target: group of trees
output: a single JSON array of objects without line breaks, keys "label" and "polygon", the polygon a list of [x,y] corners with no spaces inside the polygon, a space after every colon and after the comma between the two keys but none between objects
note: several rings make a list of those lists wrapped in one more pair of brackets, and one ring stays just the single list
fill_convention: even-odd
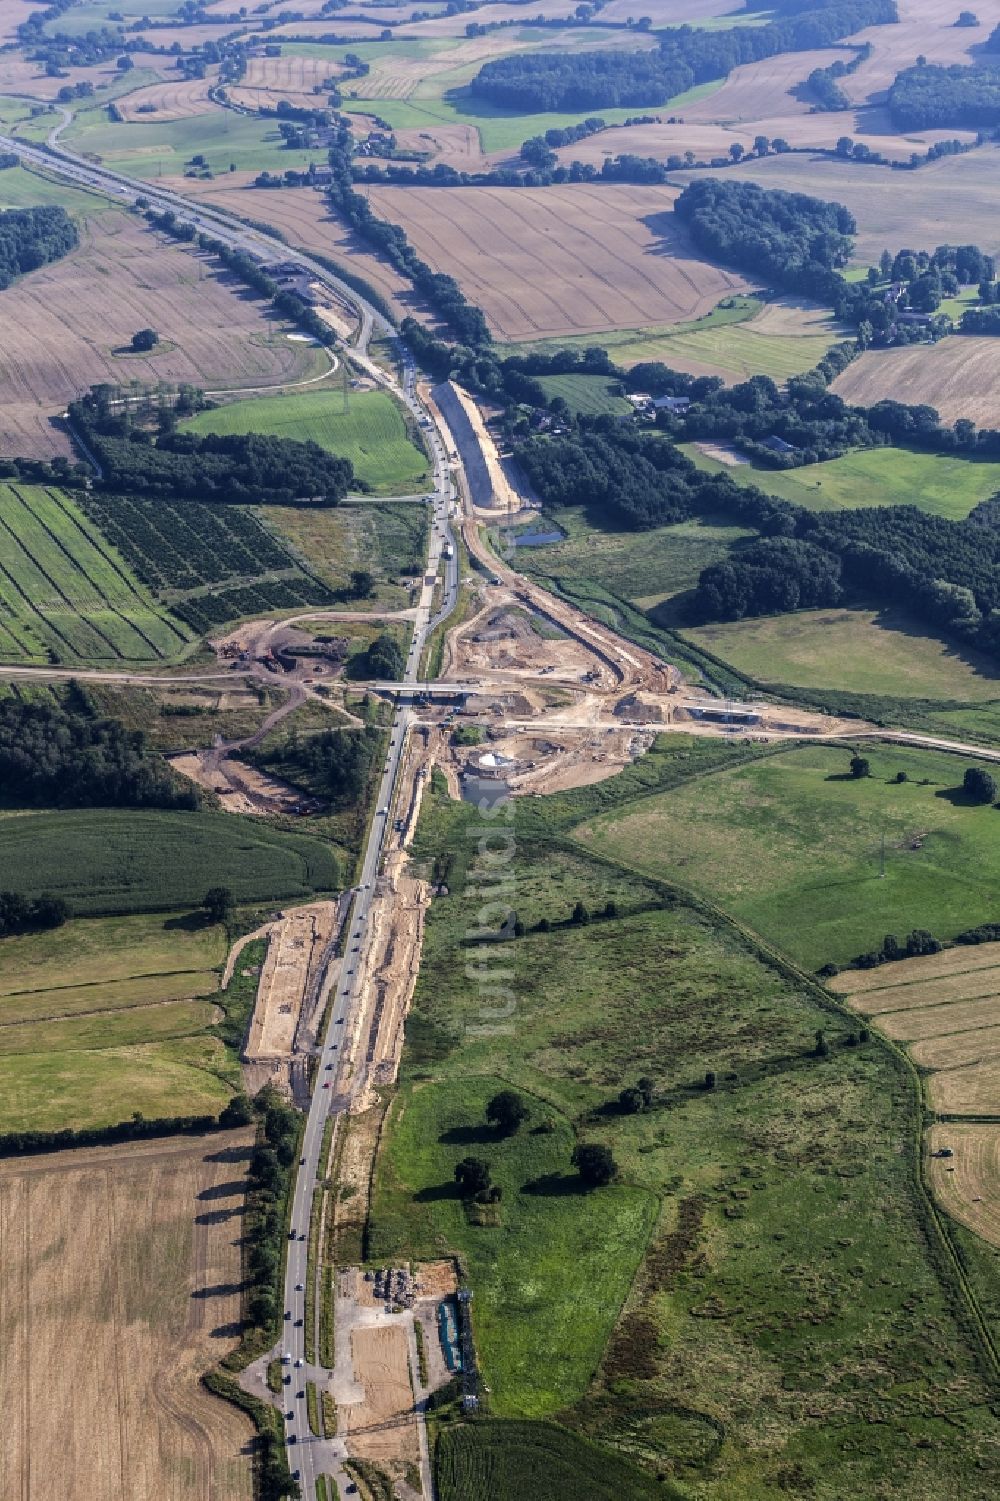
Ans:
[{"label": "group of trees", "polygon": [[[469,1155],[459,1161],[454,1168],[454,1180],[461,1196],[465,1201],[487,1204],[498,1204],[503,1196],[501,1186],[493,1183],[491,1166],[484,1158]],[[610,1148],[598,1143],[579,1142],[575,1147],[571,1160],[578,1171],[585,1187],[589,1189],[608,1185],[617,1175],[618,1167]],[[500,1137],[513,1136],[530,1116],[530,1109],[518,1091],[507,1088],[492,1096],[487,1103],[485,1112],[487,1123],[495,1128]],[[652,1098],[652,1080],[639,1081],[648,1086],[650,1102]],[[539,1129],[553,1129],[550,1122]]]},{"label": "group of trees", "polygon": [[257,1099],[261,1130],[249,1164],[247,1209],[244,1225],[245,1245],[245,1264],[249,1286],[246,1307],[248,1321],[258,1328],[267,1329],[275,1322],[279,1304],[284,1220],[283,1209],[292,1167],[296,1158],[300,1116],[275,1090],[265,1090]]},{"label": "group of trees", "polygon": [[351,462],[329,452],[315,443],[262,434],[197,434],[175,431],[168,422],[157,438],[145,428],[138,425],[128,401],[117,400],[113,387],[99,386],[69,406],[70,418],[101,465],[103,487],[113,490],[177,498],[257,503],[308,503],[330,506],[339,502],[355,482]]},{"label": "group of trees", "polygon": [[257,753],[255,759],[263,766],[278,769],[292,781],[298,781],[329,798],[334,809],[361,804],[382,747],[381,733],[373,726],[359,729],[335,728],[304,737],[293,733],[286,742],[275,750]]},{"label": "group of trees", "polygon": [[79,237],[76,226],[62,207],[55,205],[44,205],[0,212],[0,290],[7,288],[18,277],[62,257],[78,245]]},{"label": "group of trees", "polygon": [[11,698],[0,701],[0,786],[4,800],[13,805],[73,807],[109,806],[190,809],[198,806],[197,790],[189,783],[174,779],[160,759],[148,751],[141,732],[126,730],[120,722],[95,715],[85,707]]},{"label": "group of trees", "polygon": [[61,899],[46,894],[34,899],[12,891],[0,891],[0,938],[23,933],[51,929],[63,925],[69,916],[69,906]]},{"label": "group of trees", "polygon": [[850,101],[839,85],[840,79],[856,71],[872,52],[872,44],[868,42],[856,49],[854,57],[848,62],[838,59],[827,67],[814,69],[807,77],[806,88],[815,101],[813,108],[819,111],[838,111],[850,108]]},{"label": "group of trees", "polygon": [[971,66],[931,64],[919,59],[916,65],[898,73],[889,91],[888,106],[893,122],[900,130],[935,129],[950,127],[980,128],[1000,126],[1000,63],[984,61]]},{"label": "group of trees", "polygon": [[759,274],[790,289],[806,292],[824,302],[831,303],[839,291],[837,269],[848,264],[857,222],[844,206],[804,194],[764,189],[752,182],[702,178],[687,185],[673,206],[698,248],[713,259]]},{"label": "group of trees", "polygon": [[471,93],[501,108],[528,113],[611,107],[657,107],[696,84],[727,76],[737,66],[787,52],[825,47],[868,26],[897,21],[895,0],[832,0],[828,4],[786,15],[760,26],[710,30],[681,26],[661,32],[659,51],[532,52],[509,55],[486,62],[470,84]]}]

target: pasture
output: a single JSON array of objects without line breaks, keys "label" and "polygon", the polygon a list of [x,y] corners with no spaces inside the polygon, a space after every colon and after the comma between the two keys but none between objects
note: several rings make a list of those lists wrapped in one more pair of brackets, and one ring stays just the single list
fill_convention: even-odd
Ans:
[{"label": "pasture", "polygon": [[0,661],[23,663],[108,663],[155,662],[176,657],[189,644],[192,632],[158,606],[117,551],[66,494],[53,488],[2,484],[0,488]]},{"label": "pasture", "polygon": [[352,462],[358,482],[378,494],[412,493],[427,485],[430,477],[427,459],[414,442],[400,408],[390,396],[380,391],[353,391],[348,394],[349,409],[345,414],[343,393],[331,387],[237,402],[195,416],[182,425],[194,433],[264,433],[304,441],[310,440]]},{"label": "pasture", "polygon": [[695,587],[702,569],[727,556],[731,548],[756,534],[735,526],[698,519],[645,531],[638,540],[635,533],[610,531],[590,523],[583,508],[560,508],[551,521],[566,533],[565,540],[542,546],[517,548],[517,568],[539,578],[558,578],[561,582],[592,581],[645,609],[656,606],[675,594]]},{"label": "pasture", "polygon": [[920,344],[885,350],[869,350],[852,363],[830,387],[848,403],[869,406],[887,398],[917,406],[925,403],[934,407],[945,422],[951,424],[960,418],[969,418],[979,427],[996,428],[1000,423],[1000,350],[994,337],[959,334],[946,337],[930,348]]},{"label": "pasture", "polygon": [[[69,439],[54,420],[71,400],[93,383],[186,382],[205,388],[248,389],[277,386],[300,380],[322,368],[316,348],[287,338],[291,328],[258,300],[241,294],[239,284],[210,257],[155,236],[124,215],[110,209],[83,224],[79,249],[23,278],[4,292],[5,335],[0,353],[0,380],[5,398],[0,415],[0,451],[42,457],[73,453]],[[164,346],[145,358],[127,352],[133,332],[149,326],[164,334]]]},{"label": "pasture", "polygon": [[[83,125],[66,133],[65,141],[76,151],[93,157],[120,172],[142,178],[182,173],[193,155],[202,154],[213,173],[222,174],[231,170],[271,170],[279,173],[288,168],[304,168],[318,152],[286,146],[274,121],[241,116],[215,105],[210,112],[146,122],[109,123],[99,115],[84,120]],[[189,35],[184,45],[194,40]]]},{"label": "pasture", "polygon": [[[890,447],[856,450],[836,459],[782,471],[749,465],[726,465],[703,454],[696,443],[682,444],[682,450],[701,468],[724,473],[737,483],[750,485],[810,510],[851,509],[870,506],[915,505],[927,513],[961,520],[980,502],[1000,490],[1000,462]],[[946,341],[962,347],[964,337]]]},{"label": "pasture", "polygon": [[1000,698],[1000,679],[993,659],[927,633],[925,625],[908,619],[902,611],[832,608],[761,617],[684,629],[684,637],[755,681],[811,689],[902,698],[989,702]]},{"label": "pasture", "polygon": [[[512,808],[512,896],[526,933],[497,954],[496,965],[513,972],[514,1014],[490,1027],[491,998],[476,981],[467,939],[482,904],[482,878],[470,868],[478,826],[474,810],[431,796],[423,804],[416,857],[447,874],[448,893],[432,903],[403,1062],[405,1108],[391,1116],[378,1169],[374,1225],[381,1234],[380,1205],[389,1209],[393,1245],[419,1245],[436,1222],[469,1251],[474,1319],[486,1384],[511,1369],[521,1324],[544,1289],[528,1263],[533,1241],[515,1234],[524,1183],[503,1194],[499,1227],[468,1227],[450,1195],[450,1165],[465,1150],[514,1163],[563,1129],[561,1112],[578,1122],[581,1137],[611,1146],[625,1187],[644,1188],[662,1204],[660,1223],[584,1399],[559,1411],[559,1421],[684,1493],[764,1498],[795,1465],[796,1486],[820,1501],[841,1501],[846,1490],[900,1501],[929,1487],[955,1501],[998,1470],[991,1437],[978,1428],[928,1453],[920,1438],[939,1432],[941,1383],[962,1368],[962,1408],[984,1388],[921,1231],[912,1149],[919,1119],[907,1080],[877,1042],[857,1044],[856,1028],[759,958],[732,928],[665,898],[635,873],[546,846],[537,833],[552,798]],[[443,1498],[473,1492],[506,1501],[505,1485],[540,1501],[550,1474],[563,1475],[581,1501],[606,1501],[603,1475],[626,1497],[635,1481],[565,1440],[529,1472],[485,1426],[482,1449],[442,1453]],[[496,1075],[524,1094],[532,1114],[515,1138],[499,1139],[469,1112],[439,1117],[417,1102],[479,1089]],[[588,1341],[601,1290],[572,1259],[562,1266],[560,1296],[577,1297]],[[538,1201],[558,1225],[577,1200],[564,1165]],[[421,1164],[429,1191],[408,1204],[391,1172],[397,1162]],[[653,1104],[635,1115],[618,1108],[618,1092],[645,1074],[652,1083]],[[665,748],[676,773],[704,764],[705,748]],[[574,1359],[570,1348],[548,1344],[530,1379],[542,1383],[550,1360]],[[871,1351],[878,1348],[880,1422],[870,1425]],[[507,1297],[503,1324],[481,1302],[498,1285]],[[592,913],[587,925],[566,921],[578,898]],[[614,791],[606,784],[565,799],[582,803]],[[543,1436],[524,1429],[520,1448],[533,1455]],[[637,790],[644,783],[642,762],[622,776]],[[413,1110],[426,1110],[424,1139],[410,1122]],[[815,1029],[823,1028],[828,1054],[815,1055]],[[725,1413],[725,1444],[712,1419]]]},{"label": "pasture", "polygon": [[[568,1121],[535,1100],[535,1110],[553,1120],[553,1130],[542,1134],[525,1129],[501,1141],[484,1123],[485,1103],[505,1082],[488,1076],[445,1084],[428,1084],[400,1094],[391,1110],[388,1143],[381,1154],[373,1209],[376,1228],[370,1253],[378,1262],[403,1254],[431,1260],[443,1244],[463,1255],[475,1290],[477,1344],[492,1391],[491,1409],[501,1416],[541,1416],[580,1397],[599,1359],[656,1219],[656,1198],[639,1188],[615,1187],[590,1196],[575,1188],[570,1160],[574,1137]],[[504,1189],[499,1224],[485,1230],[471,1222],[453,1183],[454,1166],[472,1149],[490,1163],[494,1179]],[[574,1284],[569,1286],[564,1271],[575,1268]],[[548,1352],[544,1362],[537,1360],[539,1347]]]},{"label": "pasture", "polygon": [[[849,775],[850,747],[810,746],[769,755],[744,767],[726,770],[649,799],[627,814],[603,815],[576,830],[582,843],[650,875],[661,875],[712,899],[811,970],[831,961],[841,964],[879,944],[884,934],[924,928],[942,940],[978,923],[994,919],[1000,887],[1000,853],[994,809],[970,804],[961,793],[962,770],[975,759],[875,743],[863,747],[873,774],[857,780]],[[882,837],[885,841],[885,875],[880,875]],[[895,776],[902,770],[909,780],[896,785]]]},{"label": "pasture", "polygon": [[314,892],[329,892],[339,884],[335,858],[325,842],[300,834],[286,834],[258,822],[249,823],[224,813],[179,813],[158,811],[101,809],[33,813],[0,818],[0,861],[10,888],[31,896],[47,892],[66,898],[77,916],[186,909],[199,902],[211,885],[229,885],[239,904],[309,898]]},{"label": "pasture", "polygon": [[0,1236],[4,1248],[2,1298],[6,1357],[0,1382],[8,1423],[0,1458],[0,1488],[5,1496],[41,1501],[53,1494],[120,1501],[124,1474],[128,1494],[177,1501],[251,1501],[251,1424],[238,1409],[207,1394],[198,1378],[234,1346],[240,1313],[239,1227],[251,1133],[244,1131],[82,1150],[0,1163]]},{"label": "pasture", "polygon": [[705,314],[726,294],[746,289],[745,279],[702,261],[692,252],[671,211],[677,193],[671,188],[621,185],[560,185],[544,189],[364,187],[373,209],[381,217],[402,225],[418,253],[436,269],[454,275],[471,301],[482,307],[498,337],[513,341],[685,321]]}]

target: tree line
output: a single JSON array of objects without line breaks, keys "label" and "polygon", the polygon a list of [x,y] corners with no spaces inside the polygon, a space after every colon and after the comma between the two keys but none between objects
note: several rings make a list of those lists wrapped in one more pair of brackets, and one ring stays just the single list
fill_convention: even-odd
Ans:
[{"label": "tree line", "polygon": [[197,434],[174,430],[169,412],[157,436],[135,422],[128,400],[116,400],[114,387],[98,386],[69,406],[70,419],[101,466],[101,485],[107,489],[175,498],[250,503],[307,503],[328,506],[337,504],[356,482],[351,461],[330,453],[312,440],[303,441],[265,434]]},{"label": "tree line", "polygon": [[79,237],[76,226],[63,207],[56,205],[43,205],[0,212],[0,290],[5,289],[20,276],[62,257],[78,245]]},{"label": "tree line", "polygon": [[44,895],[33,899],[13,891],[0,891],[0,938],[25,933],[52,929],[63,925],[69,916],[69,905],[60,898]]}]

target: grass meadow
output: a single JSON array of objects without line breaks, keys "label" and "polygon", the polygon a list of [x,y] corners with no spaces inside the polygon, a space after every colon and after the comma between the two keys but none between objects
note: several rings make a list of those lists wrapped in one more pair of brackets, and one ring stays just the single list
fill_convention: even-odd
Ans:
[{"label": "grass meadow", "polygon": [[548,400],[559,397],[565,400],[573,415],[593,415],[600,414],[625,415],[634,409],[624,397],[613,394],[612,383],[607,376],[588,374],[573,373],[560,375],[540,376],[538,380]]},{"label": "grass meadow", "polygon": [[523,571],[540,579],[555,578],[562,583],[598,582],[603,589],[643,608],[652,608],[696,586],[702,569],[725,558],[733,548],[757,535],[750,530],[719,521],[696,519],[637,533],[629,531],[612,532],[590,522],[584,507],[565,507],[545,520],[566,533],[565,540],[543,546],[518,548],[517,565]]},{"label": "grass meadow", "polygon": [[[666,1489],[715,1501],[769,1501],[790,1489],[826,1501],[854,1494],[884,1498],[986,1496],[1000,1475],[994,1444],[999,1433],[964,1330],[929,1252],[913,1161],[919,1113],[910,1077],[876,1039],[858,1044],[854,1023],[814,990],[765,963],[737,931],[630,868],[597,860],[545,835],[585,806],[620,799],[619,822],[659,799],[630,801],[650,774],[659,779],[710,764],[710,750],[677,746],[604,786],[513,807],[508,895],[527,931],[492,951],[469,945],[485,897],[475,855],[476,811],[435,794],[425,799],[415,855],[448,890],[432,903],[404,1056],[401,1093],[383,1136],[371,1221],[373,1255],[457,1251],[468,1266],[488,1415],[532,1414],[511,1443],[498,1421],[470,1431],[440,1429],[437,1465],[443,1499],[472,1493],[500,1501],[514,1482],[522,1501],[548,1501],[557,1474],[577,1501],[646,1495],[632,1475],[551,1437],[545,1418],[640,1465]],[[504,1187],[499,1225],[471,1225],[450,1188],[454,1161],[467,1152],[489,1156]],[[610,1145],[621,1172],[616,1186],[581,1196],[565,1163],[573,1136]],[[656,1201],[645,1254],[621,1306],[623,1191]],[[498,1078],[523,1092],[532,1113],[515,1137],[498,1140],[483,1128],[481,1108]],[[493,1029],[475,973],[481,965],[511,972],[515,1011]],[[652,1106],[638,1114],[621,1113],[617,1093],[644,1074],[652,1080]],[[523,1323],[530,1311],[556,1337],[534,1340],[527,1360]],[[596,1214],[601,1229],[579,1257],[571,1248]],[[574,901],[585,901],[591,921],[568,922]],[[961,1422],[963,1443],[938,1441]],[[599,1362],[591,1358],[603,1329],[609,1335]],[[713,747],[718,760],[735,757],[735,747]],[[573,1322],[572,1338],[557,1337],[564,1318]]]},{"label": "grass meadow", "polygon": [[375,391],[349,393],[350,411],[343,412],[343,394],[332,387],[236,402],[199,414],[183,424],[185,429],[197,433],[243,434],[253,432],[318,443],[322,447],[352,461],[357,480],[380,494],[412,493],[426,485],[430,478],[427,459],[411,439],[399,407],[386,393]]},{"label": "grass meadow", "polygon": [[78,153],[90,155],[118,171],[142,178],[182,175],[193,155],[201,153],[214,174],[219,175],[230,171],[283,171],[287,168],[305,168],[318,151],[286,147],[274,121],[239,116],[228,110],[219,111],[170,121],[143,123],[109,123],[103,111],[86,112],[63,137]]},{"label": "grass meadow", "polygon": [[[960,791],[964,767],[975,759],[878,743],[861,747],[873,775],[857,780],[849,775],[850,748],[812,746],[792,749],[689,782],[670,793],[647,799],[625,814],[606,815],[582,825],[576,836],[594,851],[622,860],[642,872],[676,881],[715,901],[808,968],[849,961],[854,955],[878,946],[884,934],[925,927],[942,940],[995,916],[1000,895],[1000,845],[996,809],[970,804]],[[880,874],[882,838],[885,842],[885,875]],[[895,783],[898,772],[906,772],[907,781]]]},{"label": "grass meadow", "polygon": [[850,509],[868,506],[915,505],[927,513],[962,520],[975,505],[1000,490],[1000,463],[889,447],[855,451],[835,460],[784,471],[779,471],[745,465],[727,466],[702,454],[694,444],[682,444],[682,449],[699,467],[726,474],[738,483],[751,485],[811,510]]},{"label": "grass meadow", "polygon": [[[351,569],[364,568],[375,576],[377,590],[370,604],[379,609],[404,608],[410,604],[410,595],[400,582],[400,575],[413,578],[422,572],[428,522],[428,508],[420,505],[395,505],[364,502],[325,508],[267,506],[266,523],[290,543],[298,555],[308,560],[310,568],[333,588],[344,589],[348,586]],[[366,601],[351,601],[352,608],[368,608]]]},{"label": "grass meadow", "polygon": [[990,701],[1000,698],[1000,680],[995,663],[984,655],[946,643],[896,610],[822,609],[703,626],[685,630],[683,637],[758,682],[892,697],[961,702]]}]

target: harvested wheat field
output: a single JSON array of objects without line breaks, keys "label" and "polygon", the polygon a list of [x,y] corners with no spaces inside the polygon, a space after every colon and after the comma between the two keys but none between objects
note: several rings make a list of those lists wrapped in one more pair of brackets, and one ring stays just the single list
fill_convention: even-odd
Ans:
[{"label": "harvested wheat field", "polygon": [[150,85],[125,96],[118,101],[116,107],[125,121],[136,123],[179,120],[207,113],[219,109],[209,98],[209,90],[216,81],[217,69],[212,69],[206,77],[190,79],[182,76],[174,80]]},{"label": "harvested wheat field", "polygon": [[856,102],[882,99],[898,72],[913,65],[919,55],[925,55],[932,63],[946,65],[956,63],[967,65],[971,62],[970,49],[982,45],[997,19],[992,7],[978,12],[980,25],[957,28],[955,22],[959,9],[951,0],[898,0],[899,23],[866,28],[850,38],[853,44],[871,42],[873,54],[853,73],[840,80],[840,86],[848,98]]},{"label": "harvested wheat field", "polygon": [[19,1501],[45,1501],[55,1496],[91,1501],[230,1501],[251,1501],[249,1446],[253,1432],[245,1415],[201,1389],[198,1378],[234,1345],[240,1313],[240,1215],[251,1132],[241,1131],[62,1153],[0,1162],[0,1324],[5,1358],[0,1369],[5,1435],[0,1451],[0,1495]]},{"label": "harvested wheat field", "polygon": [[987,336],[952,335],[930,348],[923,343],[890,350],[869,350],[844,371],[830,388],[847,402],[869,406],[885,398],[911,404],[927,403],[935,408],[946,423],[967,417],[983,428],[1000,426],[1000,340]]},{"label": "harvested wheat field", "polygon": [[864,997],[854,997],[852,1003],[861,1003],[866,1014],[876,1015],[926,1006],[945,1005],[953,1001],[973,999],[1000,992],[1000,972],[994,967],[977,970],[963,971],[867,993]]},{"label": "harvested wheat field", "polygon": [[[941,158],[913,172],[898,172],[888,167],[864,166],[830,157],[813,158],[806,154],[782,155],[744,162],[737,167],[705,170],[699,176],[726,172],[728,180],[751,179],[764,187],[811,194],[844,204],[857,218],[856,261],[872,265],[886,246],[894,251],[906,246],[931,249],[945,241],[957,239],[956,226],[961,226],[961,238],[993,254],[1000,250],[1000,146],[988,144],[964,155]],[[687,171],[678,171],[676,181],[688,181]],[[761,130],[769,122],[759,121]]]},{"label": "harvested wheat field", "polygon": [[[430,154],[425,166],[445,164],[459,171],[484,171],[495,162],[493,157],[484,158],[478,129],[467,123],[434,127],[405,129],[394,132],[400,149]],[[495,158],[510,158],[510,152],[497,152]]]},{"label": "harvested wheat field", "polygon": [[993,1028],[990,1035],[980,1041],[985,1050],[995,1049],[991,1055],[968,1065],[943,1069],[935,1072],[929,1082],[928,1095],[932,1108],[945,1114],[980,1116],[978,1115],[1000,1116],[1000,1059],[995,1050],[1000,1040],[1000,1028]]},{"label": "harvested wheat field", "polygon": [[344,65],[326,58],[288,55],[277,58],[249,57],[244,77],[227,91],[234,102],[251,109],[274,109],[280,100],[286,100],[299,107],[309,109],[326,106],[329,89],[326,85],[344,72]]},{"label": "harvested wheat field", "polygon": [[851,998],[851,1004],[863,1012],[870,1008],[858,998],[871,991],[892,989],[914,981],[1000,966],[1000,941],[975,945],[958,945],[932,955],[902,960],[872,969],[847,969],[826,982],[827,988]]},{"label": "harvested wheat field", "polygon": [[289,243],[304,250],[323,254],[363,279],[388,301],[397,317],[414,316],[430,321],[426,308],[417,298],[409,281],[371,250],[345,225],[331,216],[328,201],[324,195],[306,188],[254,189],[250,186],[254,173],[237,174],[212,181],[175,179],[173,184],[190,196],[279,228]]},{"label": "harvested wheat field", "polygon": [[681,122],[612,127],[556,152],[563,165],[578,160],[600,166],[607,157],[628,153],[663,161],[690,151],[699,162],[729,155],[730,148],[735,142],[749,150],[757,133],[787,140],[792,146],[832,150],[840,137],[847,135],[892,160],[908,160],[913,152],[924,150],[941,139],[973,140],[974,131],[928,131],[906,136],[894,133],[885,110],[873,109],[781,115],[747,123],[727,125],[690,121],[686,115]]},{"label": "harvested wheat field", "polygon": [[826,67],[837,60],[850,61],[854,54],[845,48],[829,48],[814,51],[787,53],[736,67],[719,89],[684,107],[682,117],[685,122],[712,122],[723,123],[758,122],[761,129],[766,131],[770,116],[808,113],[811,101],[796,98],[795,92],[813,69]]},{"label": "harvested wheat field", "polygon": [[367,187],[368,199],[379,216],[403,226],[419,255],[439,271],[454,273],[469,299],[484,310],[495,332],[508,341],[686,321],[708,312],[725,294],[747,288],[744,278],[698,259],[671,211],[677,192],[665,187],[562,185],[543,189]]},{"label": "harvested wheat field", "polygon": [[880,1013],[877,1019],[878,1026],[890,1037],[901,1041],[921,1040],[1000,1025],[1000,996],[994,994],[972,1000]]},{"label": "harvested wheat field", "polygon": [[[1000,1124],[958,1123],[940,1123],[932,1127],[928,1136],[928,1146],[931,1154],[927,1167],[929,1181],[939,1202],[954,1218],[993,1245],[1000,1246]],[[949,1158],[935,1158],[932,1153],[949,1148],[953,1155]]]},{"label": "harvested wheat field", "polygon": [[[24,277],[4,293],[4,338],[0,347],[0,386],[5,394],[0,416],[0,451],[42,456],[69,452],[68,438],[51,424],[69,400],[96,382],[187,381],[206,388],[252,388],[278,386],[310,375],[316,357],[308,345],[289,340],[287,328],[262,303],[243,294],[239,284],[208,257],[156,236],[119,212],[110,209],[81,225],[81,246],[65,258]],[[153,356],[142,358],[124,353],[134,331],[147,326],[157,329],[163,342]]]}]

